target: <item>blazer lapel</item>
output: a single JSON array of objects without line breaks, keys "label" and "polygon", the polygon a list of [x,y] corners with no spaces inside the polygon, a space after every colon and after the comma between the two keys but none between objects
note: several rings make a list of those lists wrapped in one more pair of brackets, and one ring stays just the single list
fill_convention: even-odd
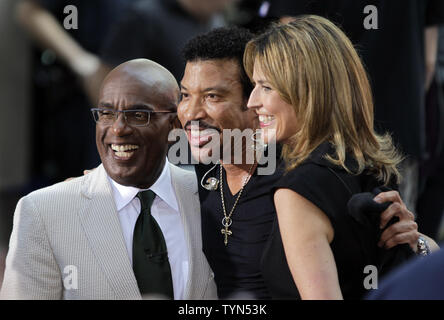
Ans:
[{"label": "blazer lapel", "polygon": [[141,297],[128,255],[116,208],[113,199],[112,190],[107,178],[107,174],[102,164],[96,169],[85,177],[85,181],[82,187],[82,194],[88,198],[83,207],[78,214],[88,240],[98,262],[101,267],[113,290],[117,299],[141,299]]},{"label": "blazer lapel", "polygon": [[[185,230],[185,234],[188,250],[189,265],[188,280],[185,288],[184,299],[201,299],[204,294],[208,279],[205,275],[208,273],[208,268],[205,268],[205,260],[202,259],[201,225],[200,214],[200,206],[198,198],[197,188],[193,188],[196,179],[192,174],[184,175],[184,170],[170,164],[172,184],[175,191],[182,220]],[[195,180],[190,181],[190,178]]]}]

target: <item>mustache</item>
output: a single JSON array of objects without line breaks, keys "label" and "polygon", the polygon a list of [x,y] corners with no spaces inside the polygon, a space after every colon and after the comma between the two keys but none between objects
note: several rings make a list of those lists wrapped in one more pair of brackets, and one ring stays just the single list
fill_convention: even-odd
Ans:
[{"label": "mustache", "polygon": [[187,121],[184,127],[184,130],[190,130],[193,122],[194,126],[196,122],[198,123],[198,128],[202,129],[212,129],[218,131],[220,134],[221,132],[221,130],[220,129],[216,127],[211,125],[204,121],[195,121],[196,120],[190,121],[191,120]]}]

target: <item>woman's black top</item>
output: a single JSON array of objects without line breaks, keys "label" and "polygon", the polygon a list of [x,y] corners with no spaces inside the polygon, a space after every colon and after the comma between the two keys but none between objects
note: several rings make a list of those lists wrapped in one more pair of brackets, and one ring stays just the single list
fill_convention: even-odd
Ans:
[{"label": "woman's black top", "polygon": [[[355,175],[348,173],[341,167],[334,165],[323,157],[327,154],[333,155],[333,150],[329,143],[325,142],[315,149],[306,161],[291,171],[283,175],[281,179],[277,182],[274,189],[283,188],[291,189],[307,199],[322,210],[328,217],[334,229],[334,238],[330,245],[336,262],[340,286],[344,299],[359,299],[365,294],[364,279],[369,275],[368,271],[364,272],[365,265],[377,265],[377,253],[380,249],[376,246],[380,234],[378,225],[362,224],[347,212],[347,204],[353,193],[371,190],[380,184],[373,176],[366,174]],[[287,263],[277,222],[275,220],[270,241],[265,249],[262,264],[264,279],[273,298],[280,299],[294,299],[300,297],[294,282]],[[346,165],[349,169],[357,170],[356,162],[347,156]]]}]

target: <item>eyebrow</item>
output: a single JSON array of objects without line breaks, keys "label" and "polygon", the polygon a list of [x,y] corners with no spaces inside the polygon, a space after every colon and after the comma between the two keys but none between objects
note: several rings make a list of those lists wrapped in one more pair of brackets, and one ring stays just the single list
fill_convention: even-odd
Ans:
[{"label": "eyebrow", "polygon": [[[128,110],[149,110],[154,111],[154,108],[146,104],[134,104],[129,106]],[[115,109],[114,105],[110,103],[105,102],[101,102],[100,104],[99,102],[99,107],[114,109]]]},{"label": "eyebrow", "polygon": [[[228,88],[220,86],[216,86],[212,87],[209,87],[202,90],[200,91],[205,92],[215,91],[221,93],[226,93],[230,91]],[[181,85],[181,89],[188,90],[182,83]]]},{"label": "eyebrow", "polygon": [[255,81],[255,82],[260,84],[263,85],[265,83],[269,84],[268,83],[268,81],[259,79],[260,80]]}]

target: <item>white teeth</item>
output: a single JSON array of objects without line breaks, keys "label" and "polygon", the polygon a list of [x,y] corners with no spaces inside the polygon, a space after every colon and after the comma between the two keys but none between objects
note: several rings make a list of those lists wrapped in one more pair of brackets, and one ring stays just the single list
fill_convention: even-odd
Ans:
[{"label": "white teeth", "polygon": [[116,152],[116,154],[115,152],[116,156],[123,158],[128,158],[134,153],[132,152]]},{"label": "white teeth", "polygon": [[274,120],[274,116],[264,115],[259,115],[259,121],[265,124],[266,123],[268,123]]},{"label": "white teeth", "polygon": [[120,156],[117,153],[125,153],[127,151],[135,150],[139,148],[137,145],[122,145],[112,144],[111,146],[112,150],[116,151],[116,154],[116,155]]}]

